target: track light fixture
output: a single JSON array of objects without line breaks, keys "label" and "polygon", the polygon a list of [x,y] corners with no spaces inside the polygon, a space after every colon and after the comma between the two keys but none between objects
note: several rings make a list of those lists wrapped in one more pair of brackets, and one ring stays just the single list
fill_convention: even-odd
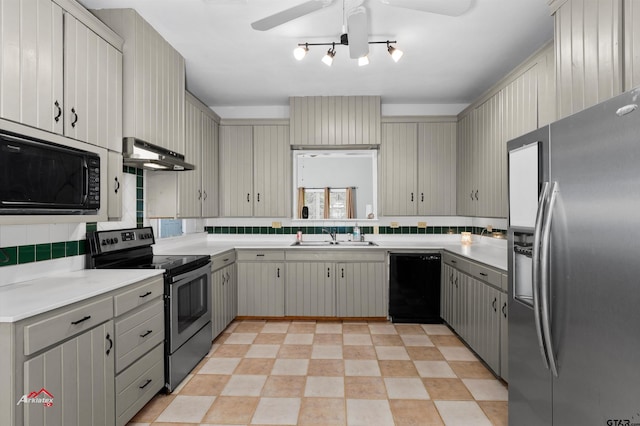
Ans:
[{"label": "track light fixture", "polygon": [[[347,34],[342,34],[340,38],[340,42],[312,43],[299,43],[294,50],[294,56],[297,60],[301,60],[305,57],[309,50],[309,46],[331,46],[324,57],[322,58],[322,62],[329,66],[331,66],[336,53],[335,48],[336,44],[348,46],[348,38]],[[396,41],[385,40],[387,41],[369,41],[368,44],[386,44],[389,53],[394,61],[398,62],[403,55],[403,52],[399,49],[391,45],[397,43]],[[369,60],[368,56],[363,56],[358,59],[358,66],[364,66],[369,64]]]}]

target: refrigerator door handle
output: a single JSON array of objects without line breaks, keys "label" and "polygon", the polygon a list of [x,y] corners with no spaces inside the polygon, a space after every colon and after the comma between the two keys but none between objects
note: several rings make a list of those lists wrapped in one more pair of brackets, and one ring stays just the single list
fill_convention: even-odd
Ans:
[{"label": "refrigerator door handle", "polygon": [[558,378],[557,364],[555,358],[551,331],[550,318],[550,293],[549,272],[550,232],[554,206],[558,189],[557,181],[550,184],[548,206],[547,204],[541,238],[540,269],[540,287],[541,291],[540,293],[542,312],[542,325],[548,361],[551,370],[554,376]]},{"label": "refrigerator door handle", "polygon": [[549,192],[549,182],[544,182],[542,188],[539,199],[535,222],[534,233],[534,240],[532,250],[532,291],[533,301],[534,319],[538,343],[541,355],[546,369],[549,369],[549,363],[543,335],[541,315],[540,298],[540,285],[539,281],[540,275],[540,259],[541,235],[543,226],[544,212],[544,208]]}]

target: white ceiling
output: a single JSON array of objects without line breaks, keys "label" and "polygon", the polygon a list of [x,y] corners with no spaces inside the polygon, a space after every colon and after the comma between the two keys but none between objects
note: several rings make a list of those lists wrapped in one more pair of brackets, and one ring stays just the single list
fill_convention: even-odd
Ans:
[{"label": "white ceiling", "polygon": [[357,61],[349,58],[348,47],[339,45],[333,66],[329,68],[320,61],[327,49],[323,46],[311,47],[308,56],[299,63],[291,53],[299,42],[337,42],[342,31],[342,0],[335,0],[331,6],[265,32],[254,31],[249,23],[298,4],[305,0],[80,0],[87,8],[134,8],[185,57],[187,69],[187,88],[210,107],[286,106],[290,96],[381,95],[383,104],[463,104],[471,102],[553,37],[553,22],[546,0],[473,0],[471,9],[461,16],[452,17],[391,7],[378,0],[365,0],[370,23],[370,40],[397,40],[397,45],[405,54],[398,64],[392,61],[384,45],[370,45],[369,66],[359,67]]}]

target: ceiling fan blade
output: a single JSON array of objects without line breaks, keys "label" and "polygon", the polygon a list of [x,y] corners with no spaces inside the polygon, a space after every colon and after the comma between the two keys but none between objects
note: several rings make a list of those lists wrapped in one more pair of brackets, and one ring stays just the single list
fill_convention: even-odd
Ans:
[{"label": "ceiling fan blade", "polygon": [[471,6],[472,0],[379,0],[383,3],[391,6],[410,9],[444,15],[453,16],[459,16],[466,12]]},{"label": "ceiling fan blade", "polygon": [[305,2],[293,7],[274,14],[267,17],[251,23],[252,28],[259,31],[265,31],[308,14],[329,6],[334,0],[309,0]]},{"label": "ceiling fan blade", "polygon": [[361,6],[351,11],[350,11],[347,17],[347,25],[349,48],[350,58],[355,59],[365,56],[369,53],[368,36],[368,21],[366,9]]}]

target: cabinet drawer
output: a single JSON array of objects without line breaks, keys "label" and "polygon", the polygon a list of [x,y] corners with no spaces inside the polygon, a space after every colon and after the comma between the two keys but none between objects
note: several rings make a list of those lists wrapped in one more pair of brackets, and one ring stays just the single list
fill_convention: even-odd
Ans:
[{"label": "cabinet drawer", "polygon": [[56,343],[83,332],[113,318],[113,304],[112,297],[106,297],[90,303],[85,304],[58,314],[49,315],[34,323],[24,327],[24,352],[27,356]]},{"label": "cabinet drawer", "polygon": [[124,426],[147,402],[151,400],[156,393],[164,387],[164,352],[163,345],[160,344],[151,351],[120,374],[116,376],[115,382],[116,400],[116,414],[118,426]]},{"label": "cabinet drawer", "polygon": [[469,273],[470,269],[471,263],[457,256],[445,252],[442,256],[442,261],[446,264],[451,266],[461,271]]},{"label": "cabinet drawer", "polygon": [[163,284],[163,277],[160,276],[149,279],[146,283],[138,284],[132,289],[119,294],[114,297],[114,308],[115,316],[117,317],[162,295],[164,291]]},{"label": "cabinet drawer", "polygon": [[470,263],[468,273],[474,277],[482,281],[486,282],[499,289],[501,289],[502,283],[502,274],[497,271],[475,263]]},{"label": "cabinet drawer", "polygon": [[369,249],[366,251],[358,251],[335,249],[331,249],[319,251],[293,249],[286,252],[286,257],[287,261],[322,262],[341,262],[345,263],[354,262],[384,262],[386,255],[383,250],[375,249]]},{"label": "cabinet drawer", "polygon": [[116,321],[115,328],[115,334],[116,342],[115,346],[116,362],[116,373],[121,371],[146,352],[153,347],[164,340],[164,307],[163,300],[157,300],[146,308]]},{"label": "cabinet drawer", "polygon": [[230,251],[228,252],[212,257],[212,271],[215,271],[235,262],[236,260],[236,251]]},{"label": "cabinet drawer", "polygon": [[237,253],[237,261],[282,261],[286,258],[283,250],[239,250]]}]

